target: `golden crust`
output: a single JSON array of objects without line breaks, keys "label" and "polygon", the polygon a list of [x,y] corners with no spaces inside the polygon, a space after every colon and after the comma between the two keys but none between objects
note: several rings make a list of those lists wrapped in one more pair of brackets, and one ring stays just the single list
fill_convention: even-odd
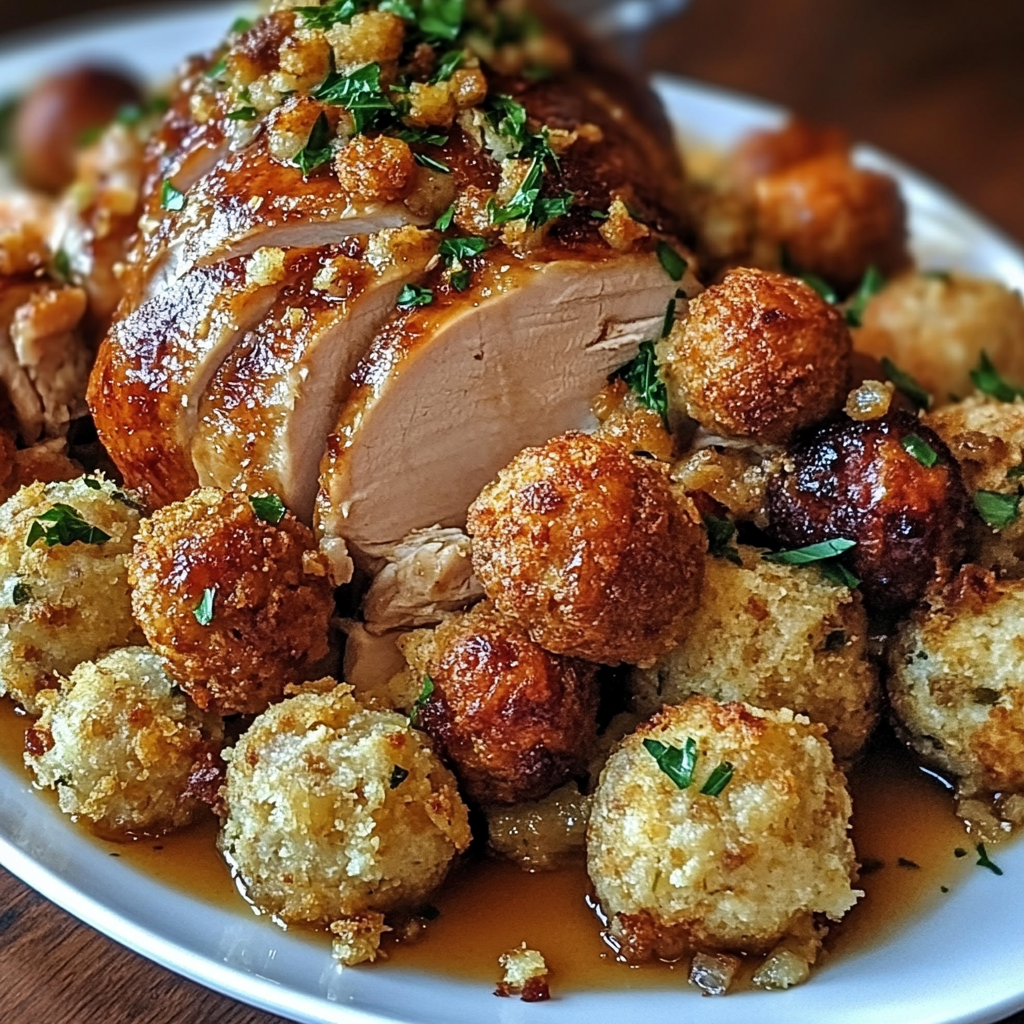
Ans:
[{"label": "golden crust", "polygon": [[646,664],[672,648],[683,635],[700,593],[704,569],[705,536],[691,502],[673,496],[663,465],[634,456],[614,442],[570,432],[541,447],[524,449],[481,493],[469,510],[468,531],[473,538],[473,568],[499,612],[518,622],[538,644],[550,651],[607,664]]},{"label": "golden crust", "polygon": [[412,188],[416,168],[412,152],[405,141],[385,136],[356,136],[340,150],[335,160],[335,170],[341,187],[352,195],[366,201],[391,201],[405,197]]},{"label": "golden crust", "polygon": [[[225,713],[257,713],[281,697],[287,684],[306,678],[327,654],[328,621],[334,605],[325,567],[319,565],[311,532],[288,513],[277,526],[258,519],[247,497],[206,489],[161,510],[142,526],[130,565],[133,610],[152,647],[167,659],[169,671],[199,706]],[[213,592],[212,620],[206,626],[197,621],[197,610],[209,590]]]},{"label": "golden crust", "polygon": [[675,327],[665,347],[665,373],[671,401],[712,433],[753,438],[766,443],[785,443],[796,431],[822,420],[842,407],[850,368],[851,338],[841,314],[801,280],[770,272],[744,268],[728,272],[720,284],[714,285],[690,302],[686,320]]}]

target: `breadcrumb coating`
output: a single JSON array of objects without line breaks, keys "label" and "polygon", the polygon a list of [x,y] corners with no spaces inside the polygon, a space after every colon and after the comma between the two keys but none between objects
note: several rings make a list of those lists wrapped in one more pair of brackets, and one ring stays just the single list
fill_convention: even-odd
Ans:
[{"label": "breadcrumb coating", "polygon": [[[22,488],[0,507],[0,695],[8,694],[32,715],[42,711],[38,696],[41,690],[58,686],[58,676],[68,676],[79,663],[93,660],[116,648],[143,641],[132,617],[126,560],[139,527],[142,507],[137,495],[120,489],[99,475],[49,483],[37,482]],[[90,544],[82,540],[50,546],[43,537],[28,545],[27,541],[35,523],[41,530],[59,526],[38,517],[52,514],[56,506],[65,506],[110,539]]]},{"label": "breadcrumb coating", "polygon": [[306,679],[328,653],[328,621],[334,606],[325,563],[317,552],[311,531],[288,513],[276,525],[258,517],[248,497],[207,488],[156,512],[141,528],[129,568],[134,613],[151,646],[167,659],[169,672],[200,707],[223,713],[258,713],[282,696],[286,685]]}]

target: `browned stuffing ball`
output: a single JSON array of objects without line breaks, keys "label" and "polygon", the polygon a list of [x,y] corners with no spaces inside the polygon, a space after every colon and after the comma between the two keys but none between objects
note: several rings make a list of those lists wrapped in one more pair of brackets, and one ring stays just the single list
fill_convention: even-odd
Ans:
[{"label": "browned stuffing ball", "polygon": [[572,431],[539,447],[525,449],[484,489],[469,510],[468,529],[473,538],[473,569],[499,612],[518,622],[545,650],[606,664],[650,664],[681,640],[700,595],[707,543],[697,511],[688,498],[674,496],[663,465],[634,455],[616,443]]},{"label": "browned stuffing ball", "polygon": [[848,154],[850,146],[849,138],[843,130],[832,126],[815,124],[798,118],[793,118],[780,128],[752,132],[743,138],[730,158],[730,176],[737,186],[745,190],[752,189],[758,180],[816,158],[829,154]]},{"label": "browned stuffing ball", "polygon": [[856,288],[868,267],[874,265],[887,277],[909,265],[910,259],[906,245],[906,211],[897,183],[891,177],[852,165],[844,154],[833,154],[804,162],[759,180],[756,185],[758,228],[764,236],[786,250],[791,261],[802,270],[819,275],[845,294]]},{"label": "browned stuffing ball", "polygon": [[967,551],[969,502],[956,461],[940,438],[911,414],[897,410],[875,420],[859,421],[844,419],[821,427],[788,449],[781,472],[770,480],[767,491],[768,531],[785,548],[797,548],[839,538],[857,542],[844,558],[852,572],[862,580],[862,591],[870,609],[896,613],[916,602],[932,579],[950,574],[963,562]]},{"label": "browned stuffing ball", "polygon": [[169,672],[200,707],[223,714],[259,713],[281,697],[287,684],[304,680],[328,653],[328,620],[333,609],[332,590],[310,530],[286,513],[277,525],[259,518],[247,497],[207,488],[157,512],[142,525],[129,567],[133,611],[151,646],[167,659]]},{"label": "browned stuffing ball", "polygon": [[400,643],[413,668],[416,682],[428,676],[434,688],[417,709],[417,723],[432,736],[458,776],[464,795],[481,804],[508,804],[540,799],[586,768],[590,748],[596,738],[598,696],[597,665],[543,651],[520,627],[498,614],[489,602],[483,602],[467,614],[452,616],[434,630],[417,631]]},{"label": "browned stuffing ball", "polygon": [[665,372],[670,401],[714,434],[749,437],[765,443],[786,443],[794,433],[831,415],[842,407],[849,375],[852,340],[842,315],[802,280],[758,269],[736,268],[690,303],[687,319],[676,326],[665,348]]}]

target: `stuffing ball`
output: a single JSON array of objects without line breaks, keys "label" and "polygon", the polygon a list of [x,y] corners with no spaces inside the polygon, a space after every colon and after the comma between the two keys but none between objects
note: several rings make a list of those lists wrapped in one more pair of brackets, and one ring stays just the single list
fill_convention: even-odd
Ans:
[{"label": "stuffing ball", "polygon": [[683,635],[699,598],[704,568],[706,540],[696,509],[685,497],[674,497],[663,465],[634,455],[616,443],[571,431],[541,447],[525,449],[484,489],[469,510],[468,531],[473,537],[473,569],[498,611],[519,623],[537,644],[550,651],[606,664],[648,664],[673,647]]},{"label": "stuffing ball", "polygon": [[746,268],[729,271],[723,279],[690,302],[686,320],[677,324],[664,347],[664,369],[670,402],[713,434],[751,438],[764,443],[786,443],[796,431],[821,421],[842,408],[850,369],[851,337],[841,313],[801,280],[772,272]]},{"label": "stuffing ball", "polygon": [[983,351],[1012,384],[1024,386],[1024,304],[1019,293],[996,281],[984,280],[957,274],[908,273],[893,280],[867,303],[862,319],[862,328],[854,331],[855,349],[878,358],[889,357],[900,369],[912,375],[933,398],[936,405],[944,404],[953,396],[965,396],[974,389],[969,372],[977,367]]},{"label": "stuffing ball", "polygon": [[703,595],[688,638],[650,669],[634,669],[632,682],[636,711],[648,716],[665,704],[679,704],[692,694],[703,694],[721,702],[742,701],[771,712],[788,708],[826,726],[837,760],[848,763],[860,752],[878,720],[880,694],[877,672],[867,657],[867,621],[859,594],[828,580],[816,567],[783,565],[765,561],[759,549],[740,547],[741,566],[722,558],[709,558]]},{"label": "stuffing ball", "polygon": [[[930,413],[922,419],[948,446],[957,460],[969,495],[987,491],[1006,496],[1010,500],[1019,493],[1024,462],[1024,404],[1003,402],[979,393]],[[988,525],[979,515],[971,518],[976,563],[1006,576],[1024,579],[1024,520],[1020,516],[998,529]]]},{"label": "stuffing ball", "polygon": [[145,647],[117,649],[98,661],[81,663],[59,689],[40,693],[43,715],[27,734],[25,759],[41,786],[56,788],[63,812],[86,821],[96,833],[113,840],[140,834],[159,834],[191,824],[202,804],[189,793],[190,773],[203,754],[218,747],[223,736],[219,720],[198,710],[173,684],[167,674],[163,659]]},{"label": "stuffing ball", "polygon": [[887,175],[854,166],[845,155],[832,153],[797,165],[757,180],[755,190],[757,213],[760,234],[787,252],[789,260],[802,271],[818,274],[844,294],[854,291],[869,267],[874,266],[886,277],[909,266],[910,258],[906,243],[906,210],[896,181]]},{"label": "stuffing ball", "polygon": [[455,780],[433,752],[428,738],[396,712],[363,709],[351,696],[350,687],[324,680],[293,689],[296,694],[261,714],[226,757],[228,765],[222,796],[227,810],[219,846],[246,885],[248,897],[261,909],[289,923],[333,924],[345,962],[373,959],[384,929],[384,913],[416,910],[443,880],[454,857],[470,845],[469,815],[459,796]]},{"label": "stuffing ball", "polygon": [[465,614],[451,616],[434,630],[418,630],[399,642],[412,668],[414,683],[429,677],[433,689],[417,706],[415,722],[435,739],[439,750],[453,768],[467,797],[478,803],[512,804],[544,797],[575,774],[585,773],[588,754],[596,738],[599,695],[594,664],[549,653],[536,644],[518,625],[500,616],[486,600]]},{"label": "stuffing ball", "polygon": [[0,695],[8,694],[31,714],[40,714],[39,692],[58,685],[58,676],[68,676],[79,663],[96,659],[114,648],[143,642],[132,616],[126,561],[140,524],[141,504],[135,494],[117,489],[113,483],[97,476],[23,487],[0,507]]},{"label": "stuffing ball", "polygon": [[202,488],[185,500],[159,510],[142,526],[129,568],[133,610],[151,646],[167,659],[169,672],[199,706],[222,714],[259,712],[281,697],[287,684],[305,679],[328,653],[328,622],[333,610],[332,588],[310,530],[287,513],[274,523],[281,508],[274,499],[261,518],[249,497]]},{"label": "stuffing ball", "polygon": [[816,124],[797,118],[792,118],[780,128],[752,132],[743,138],[730,157],[730,176],[734,183],[744,191],[752,190],[760,179],[828,154],[846,155],[850,148],[849,138],[840,128]]},{"label": "stuffing ball", "polygon": [[925,603],[900,628],[890,650],[889,696],[900,733],[925,761],[956,780],[961,800],[979,794],[1024,794],[1024,600],[1024,580],[1000,580],[976,566],[967,566],[948,586],[930,591]]},{"label": "stuffing ball", "polygon": [[797,548],[843,537],[857,543],[842,559],[862,582],[862,591],[870,609],[895,614],[917,601],[933,577],[948,575],[962,564],[967,552],[969,500],[955,459],[940,438],[911,414],[895,410],[878,419],[859,421],[844,419],[823,426],[796,442],[787,452],[781,472],[770,480],[767,493],[768,531],[784,548]]},{"label": "stuffing ball", "polygon": [[[785,710],[768,713],[741,703],[723,704],[699,695],[679,706],[666,708],[626,738],[609,760],[596,791],[588,832],[588,870],[609,925],[609,936],[628,960],[673,959],[694,952],[768,953],[784,938],[814,936],[816,914],[838,922],[861,895],[850,886],[857,868],[853,846],[847,834],[852,807],[843,773],[835,765],[823,728]],[[697,751],[692,783],[682,789],[657,760],[672,749],[683,752],[689,747]],[[721,779],[728,766],[733,775],[716,796],[702,792],[716,774]]]}]

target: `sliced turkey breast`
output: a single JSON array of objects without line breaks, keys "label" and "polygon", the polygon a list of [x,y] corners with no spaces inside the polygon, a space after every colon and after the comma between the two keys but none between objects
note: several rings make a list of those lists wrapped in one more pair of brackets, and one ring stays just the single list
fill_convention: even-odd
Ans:
[{"label": "sliced turkey breast", "polygon": [[[517,259],[494,253],[470,290],[450,293],[430,307],[413,312],[384,331],[354,375],[358,386],[342,411],[336,431],[328,440],[317,504],[317,528],[327,543],[342,538],[359,564],[370,565],[415,529],[431,525],[462,526],[468,506],[482,488],[521,448],[543,442],[567,430],[592,425],[590,404],[612,373],[636,356],[640,342],[660,336],[667,306],[679,287],[652,252],[620,255],[595,247],[553,259]],[[695,294],[697,282],[690,276],[681,284]]]},{"label": "sliced turkey breast", "polygon": [[322,249],[301,280],[283,290],[270,314],[233,349],[212,380],[201,403],[191,451],[201,484],[231,489],[273,491],[301,519],[311,523],[322,454],[341,405],[351,389],[350,375],[385,321],[394,313],[399,293],[406,283],[419,281],[437,246],[436,234],[407,228],[377,235],[362,252],[350,247],[357,259],[338,248]]}]

